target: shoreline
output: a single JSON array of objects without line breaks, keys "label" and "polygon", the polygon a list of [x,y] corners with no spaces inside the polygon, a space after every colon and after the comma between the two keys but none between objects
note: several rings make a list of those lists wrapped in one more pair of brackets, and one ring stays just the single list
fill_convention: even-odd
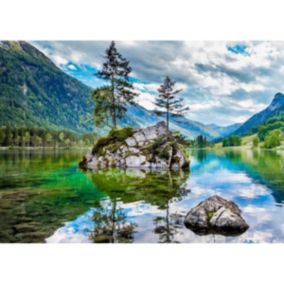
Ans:
[{"label": "shoreline", "polygon": [[1,146],[0,149],[0,151],[17,150],[58,150],[56,149],[60,150],[65,149],[63,150],[80,149],[88,149],[92,147],[93,146],[81,146],[63,147],[50,147],[52,146],[46,147],[39,146],[33,147],[29,147],[7,146]]}]

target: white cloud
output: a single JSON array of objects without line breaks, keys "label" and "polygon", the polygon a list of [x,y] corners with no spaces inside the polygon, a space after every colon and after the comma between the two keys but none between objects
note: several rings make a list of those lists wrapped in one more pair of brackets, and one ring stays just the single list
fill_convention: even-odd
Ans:
[{"label": "white cloud", "polygon": [[51,58],[55,63],[55,64],[59,66],[62,65],[66,65],[68,62],[68,60],[60,55],[58,54],[54,54],[50,56],[52,57]]},{"label": "white cloud", "polygon": [[70,64],[66,67],[71,70],[76,70],[77,69],[75,65],[71,64]]},{"label": "white cloud", "polygon": [[[221,124],[227,124],[233,122],[241,122],[266,106],[272,99],[275,93],[284,89],[283,73],[284,59],[284,42],[249,41],[237,43],[246,46],[245,53],[234,53],[227,48],[237,44],[236,42],[214,41],[193,42],[171,41],[122,41],[117,43],[118,50],[129,60],[133,70],[132,74],[145,84],[135,83],[135,87],[142,95],[137,101],[147,108],[153,109],[153,100],[150,96],[155,96],[158,87],[166,75],[177,81],[177,87],[183,89],[182,96],[191,107],[189,117],[207,123],[215,122]],[[63,65],[73,62],[77,64],[88,64],[100,69],[103,59],[104,52],[110,42],[97,41],[71,42],[35,42],[36,46],[40,48],[58,65]]]}]

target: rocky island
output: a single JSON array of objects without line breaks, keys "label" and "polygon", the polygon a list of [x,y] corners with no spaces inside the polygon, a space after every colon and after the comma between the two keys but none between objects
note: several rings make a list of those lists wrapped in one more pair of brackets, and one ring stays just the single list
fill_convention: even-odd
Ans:
[{"label": "rocky island", "polygon": [[95,144],[91,152],[86,155],[80,163],[81,168],[94,170],[114,167],[121,168],[161,169],[166,170],[166,169],[175,170],[189,167],[189,161],[187,152],[184,146],[180,143],[178,139],[172,132],[167,132],[166,122],[160,122],[155,125],[144,128],[138,129],[129,128],[117,129],[111,131],[108,136],[100,138]]}]

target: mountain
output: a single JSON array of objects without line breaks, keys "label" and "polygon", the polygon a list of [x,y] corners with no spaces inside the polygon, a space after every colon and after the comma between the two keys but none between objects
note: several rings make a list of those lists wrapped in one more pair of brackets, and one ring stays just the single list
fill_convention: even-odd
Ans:
[{"label": "mountain", "polygon": [[[207,139],[211,140],[215,138],[219,137],[219,133],[213,130],[209,127],[199,122],[188,119],[184,117],[175,116],[170,114],[170,126],[171,130],[178,131],[188,138],[192,139],[200,135],[207,137]],[[146,109],[139,105],[140,106],[129,106],[125,118],[120,122],[124,126],[129,125],[133,127],[143,127],[148,126],[164,119],[164,115],[159,116],[154,112]]]},{"label": "mountain", "polygon": [[9,125],[13,127],[36,127],[56,129],[68,129],[77,132],[84,132],[92,130],[92,123],[86,124],[82,122],[87,112],[93,111],[89,101],[89,96],[91,89],[76,79],[69,76],[59,69],[52,61],[36,48],[26,42],[2,41],[0,44],[0,126]]},{"label": "mountain", "polygon": [[258,126],[264,123],[269,119],[275,116],[277,116],[284,112],[284,94],[280,93],[277,93],[274,97],[271,103],[267,108],[260,112],[254,115],[239,127],[234,133],[234,134],[239,135],[244,135],[248,134],[254,130]]},{"label": "mountain", "polygon": [[241,123],[236,123],[231,125],[225,126],[221,126],[214,124],[208,124],[207,127],[211,129],[217,133],[218,135],[218,137],[222,137],[230,135],[232,133],[238,129],[241,125]]},{"label": "mountain", "polygon": [[[78,133],[96,131],[103,135],[108,129],[99,129],[93,127],[93,104],[90,98],[91,89],[78,80],[66,74],[60,69],[46,56],[36,48],[24,41],[2,41],[0,44],[0,127],[9,125],[13,127],[35,127],[55,129],[64,129],[71,130]],[[211,127],[189,119],[172,115],[170,125],[172,130],[179,131],[185,136],[192,139],[199,135],[205,136],[210,140],[218,137],[224,133],[228,133],[229,128],[224,128],[217,126]],[[154,124],[163,119],[163,116],[158,116],[153,112],[146,109],[139,105],[134,106],[128,106],[128,111],[123,119],[119,122],[119,126],[143,127]]]}]

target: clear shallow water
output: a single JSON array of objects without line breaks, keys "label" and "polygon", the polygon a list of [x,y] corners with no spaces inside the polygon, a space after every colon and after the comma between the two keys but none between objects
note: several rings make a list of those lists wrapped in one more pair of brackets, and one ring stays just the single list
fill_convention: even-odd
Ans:
[{"label": "clear shallow water", "polygon": [[[191,173],[182,171],[175,173],[166,172],[154,173],[136,170],[116,170],[84,173],[76,165],[86,150],[36,151],[0,151],[0,242],[140,242],[144,243],[171,242],[245,242],[249,243],[262,242],[284,242],[284,152],[277,152],[244,150],[224,151],[191,151]],[[190,209],[214,193],[238,203],[243,215],[250,227],[246,233],[236,237],[226,237],[219,235],[199,236],[183,226],[183,218]]]}]

